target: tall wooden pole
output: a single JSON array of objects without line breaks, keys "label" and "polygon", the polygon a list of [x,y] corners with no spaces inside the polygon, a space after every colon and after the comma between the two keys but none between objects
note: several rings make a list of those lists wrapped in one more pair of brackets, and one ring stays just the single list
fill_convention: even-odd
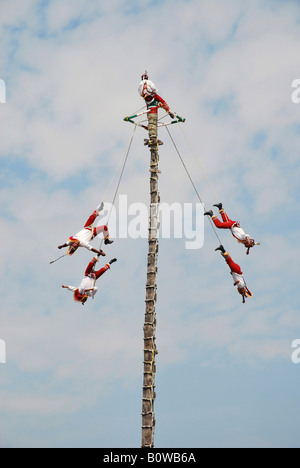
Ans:
[{"label": "tall wooden pole", "polygon": [[157,283],[156,285],[157,271],[158,241],[158,211],[160,199],[158,189],[158,160],[157,125],[157,114],[148,114],[148,123],[149,141],[147,142],[150,149],[150,207],[149,224],[148,247],[147,277],[146,288],[146,305],[144,327],[144,362],[143,385],[142,418],[142,447],[154,447],[154,434],[155,422],[154,403],[156,395],[155,390],[155,374],[156,370],[155,359],[157,352],[155,340],[156,324],[156,315],[155,308]]}]

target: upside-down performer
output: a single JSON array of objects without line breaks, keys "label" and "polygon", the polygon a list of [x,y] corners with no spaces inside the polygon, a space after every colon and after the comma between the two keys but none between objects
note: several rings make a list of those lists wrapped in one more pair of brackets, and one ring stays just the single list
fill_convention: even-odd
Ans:
[{"label": "upside-down performer", "polygon": [[224,247],[221,244],[219,247],[215,249],[216,251],[220,250],[222,255],[224,258],[230,269],[230,272],[233,278],[234,282],[234,286],[237,286],[237,291],[238,289],[239,294],[241,294],[243,299],[243,303],[245,303],[245,298],[248,297],[252,297],[252,293],[251,293],[246,285],[240,266],[234,262],[229,254],[229,252],[225,251]]},{"label": "upside-down performer", "polygon": [[63,244],[58,246],[58,249],[68,247],[67,255],[73,255],[78,248],[79,247],[84,247],[93,252],[101,255],[106,256],[102,250],[98,250],[92,247],[92,246],[89,242],[93,239],[99,234],[103,233],[104,239],[104,245],[111,244],[113,241],[109,239],[109,232],[107,226],[105,225],[94,227],[93,224],[95,220],[99,215],[104,206],[103,201],[96,209],[88,219],[85,224],[83,229],[73,236],[70,237],[67,242]]},{"label": "upside-down performer", "polygon": [[73,297],[76,302],[80,302],[84,305],[88,298],[89,297],[94,298],[95,294],[97,293],[98,289],[95,285],[97,279],[105,273],[110,268],[111,264],[118,260],[115,258],[111,260],[102,268],[96,271],[94,269],[95,265],[98,260],[95,256],[93,259],[89,263],[85,271],[85,275],[82,280],[80,286],[76,288],[72,286],[62,285],[62,288],[65,288],[73,292]]},{"label": "upside-down performer", "polygon": [[173,120],[176,116],[171,112],[169,107],[165,100],[157,94],[158,91],[154,83],[148,79],[148,74],[145,72],[141,77],[141,81],[138,87],[138,91],[140,95],[145,101],[148,111],[149,109],[148,118],[148,129],[150,141],[154,143],[157,141],[157,136],[156,132],[157,124],[157,115],[158,107],[162,107],[170,116]]},{"label": "upside-down performer", "polygon": [[217,228],[222,229],[230,229],[232,235],[236,238],[238,242],[243,244],[247,249],[246,253],[248,256],[250,248],[256,245],[260,245],[260,243],[255,243],[254,239],[251,239],[249,235],[245,233],[245,232],[241,227],[239,222],[231,220],[226,213],[223,208],[222,203],[217,203],[219,204],[212,205],[218,207],[222,218],[222,221],[219,220],[216,215],[214,215],[212,210],[205,212],[204,215],[211,216],[212,220]]}]

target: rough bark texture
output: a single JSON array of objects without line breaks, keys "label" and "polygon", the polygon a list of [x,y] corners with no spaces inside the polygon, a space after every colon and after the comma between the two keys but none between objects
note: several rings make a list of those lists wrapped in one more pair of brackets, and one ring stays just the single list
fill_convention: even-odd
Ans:
[{"label": "rough bark texture", "polygon": [[143,386],[142,419],[142,447],[154,447],[154,434],[155,422],[154,403],[156,395],[155,392],[155,375],[156,371],[155,358],[157,352],[155,340],[156,322],[156,314],[155,309],[157,284],[156,286],[157,268],[158,244],[158,209],[159,205],[158,178],[158,155],[157,134],[157,114],[148,114],[148,121],[149,142],[150,154],[150,192],[151,198],[149,222],[148,251],[146,294],[146,306],[144,328],[144,363]]}]

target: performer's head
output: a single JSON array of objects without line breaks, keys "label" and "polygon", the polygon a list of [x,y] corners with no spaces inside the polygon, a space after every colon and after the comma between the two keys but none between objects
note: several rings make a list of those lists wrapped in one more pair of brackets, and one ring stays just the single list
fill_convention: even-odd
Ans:
[{"label": "performer's head", "polygon": [[241,295],[243,299],[243,303],[245,303],[246,296],[247,297],[252,297],[252,293],[244,286],[238,286],[237,291],[238,289],[239,294]]},{"label": "performer's head", "polygon": [[246,238],[245,242],[245,246],[247,249],[247,255],[249,254],[250,248],[254,247],[256,245],[260,245],[260,243],[256,243],[254,239],[250,239]]},{"label": "performer's head", "polygon": [[148,75],[146,70],[145,72],[141,77],[142,82],[144,80],[148,80]]},{"label": "performer's head", "polygon": [[87,294],[80,294],[79,290],[77,288],[74,292],[74,293],[73,297],[75,302],[81,302],[83,306],[84,305],[88,298]]},{"label": "performer's head", "polygon": [[77,239],[73,239],[75,238],[70,237],[68,241],[69,243],[69,247],[67,251],[67,255],[73,255],[78,248],[80,244],[80,241]]},{"label": "performer's head", "polygon": [[250,248],[254,247],[255,243],[254,239],[249,239],[248,236],[245,240],[245,246],[249,248]]}]

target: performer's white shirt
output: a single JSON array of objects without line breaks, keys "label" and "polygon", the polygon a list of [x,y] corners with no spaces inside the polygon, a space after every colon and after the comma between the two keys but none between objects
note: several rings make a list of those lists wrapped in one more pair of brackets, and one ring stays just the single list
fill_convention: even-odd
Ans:
[{"label": "performer's white shirt", "polygon": [[[90,297],[94,297],[98,290],[98,288],[94,286],[96,280],[88,276],[85,276],[82,280],[80,286],[78,287],[79,292],[81,295],[85,294]],[[72,286],[67,286],[67,289],[73,292],[78,288]],[[93,289],[90,291],[85,291],[88,289]]]},{"label": "performer's white shirt", "polygon": [[[85,228],[84,228],[75,235],[73,236],[72,237],[80,241],[80,246],[83,247],[87,248],[88,250],[92,250],[93,246],[88,242],[93,238],[93,234],[92,230]],[[69,239],[67,242],[67,245],[70,245],[72,243]]]},{"label": "performer's white shirt", "polygon": [[150,80],[142,80],[139,85],[138,87],[138,91],[141,96],[143,96],[144,92],[144,85],[146,85],[146,91],[148,95],[152,95],[157,94],[158,91],[154,83]]},{"label": "performer's white shirt", "polygon": [[237,287],[240,288],[244,287],[245,289],[246,285],[243,276],[240,274],[234,273],[236,272],[231,272],[232,278],[233,276],[234,283],[236,283],[238,281]]},{"label": "performer's white shirt", "polygon": [[240,227],[234,226],[230,228],[232,234],[238,241],[243,242],[247,239],[245,238],[250,236],[249,235],[245,233],[245,231]]}]

